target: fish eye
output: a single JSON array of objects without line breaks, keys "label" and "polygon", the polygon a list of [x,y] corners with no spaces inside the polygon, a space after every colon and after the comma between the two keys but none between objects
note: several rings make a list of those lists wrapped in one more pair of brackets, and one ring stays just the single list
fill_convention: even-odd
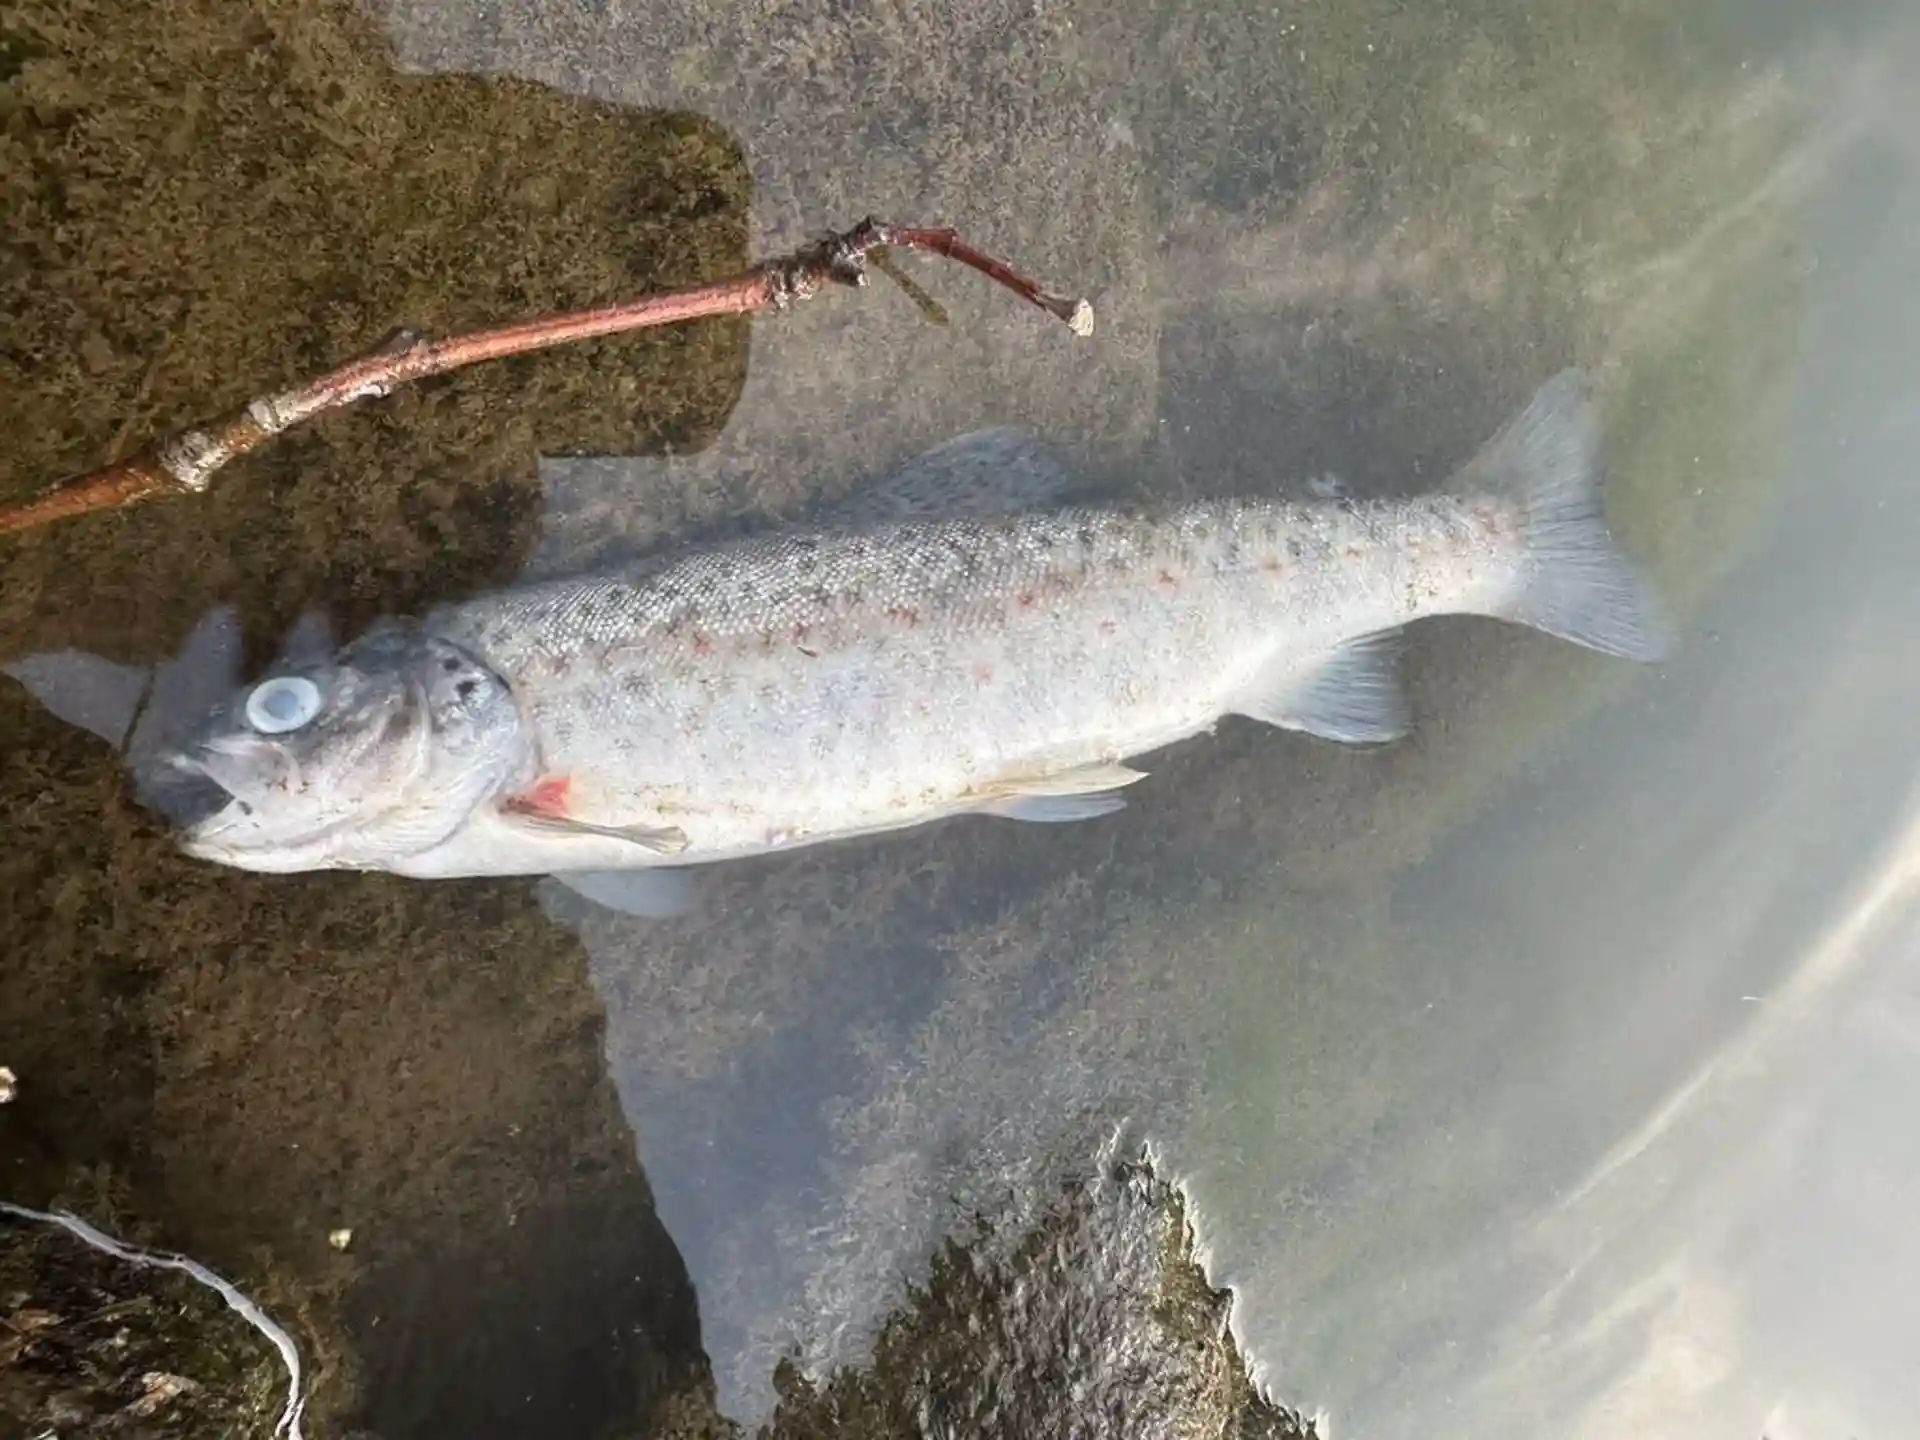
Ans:
[{"label": "fish eye", "polygon": [[246,718],[256,731],[267,734],[280,734],[298,729],[310,722],[320,710],[321,698],[317,685],[304,677],[286,676],[267,680],[255,688],[248,696],[245,707]]}]

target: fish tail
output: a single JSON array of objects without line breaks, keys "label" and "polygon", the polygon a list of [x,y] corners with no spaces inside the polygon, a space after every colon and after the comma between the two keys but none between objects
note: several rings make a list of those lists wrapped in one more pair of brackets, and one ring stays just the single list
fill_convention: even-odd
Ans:
[{"label": "fish tail", "polygon": [[1473,482],[1517,499],[1525,509],[1525,555],[1518,594],[1503,608],[1502,616],[1610,655],[1645,661],[1657,660],[1671,652],[1672,640],[1637,569],[1618,546],[1605,523],[1599,494],[1598,427],[1580,371],[1569,369],[1545,383],[1526,408],[1484,446],[1465,472]]}]

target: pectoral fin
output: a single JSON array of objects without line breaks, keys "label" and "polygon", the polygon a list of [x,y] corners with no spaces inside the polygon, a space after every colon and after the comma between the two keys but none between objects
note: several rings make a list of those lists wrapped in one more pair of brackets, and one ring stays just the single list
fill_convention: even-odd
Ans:
[{"label": "pectoral fin", "polygon": [[524,808],[505,808],[502,815],[514,824],[556,835],[594,835],[627,841],[658,854],[675,855],[682,853],[690,844],[686,833],[677,827],[627,826],[604,826],[567,817]]}]

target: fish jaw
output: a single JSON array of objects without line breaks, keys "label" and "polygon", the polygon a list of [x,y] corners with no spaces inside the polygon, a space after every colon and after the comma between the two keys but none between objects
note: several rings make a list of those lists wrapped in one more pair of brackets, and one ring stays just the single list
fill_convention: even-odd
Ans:
[{"label": "fish jaw", "polygon": [[262,873],[286,874],[337,868],[377,868],[340,862],[341,839],[334,829],[323,829],[304,841],[267,847],[235,843],[235,836],[245,836],[252,809],[249,802],[219,786],[218,782],[209,777],[189,777],[193,783],[221,789],[226,798],[217,810],[177,830],[175,846],[187,856],[230,868]]},{"label": "fish jaw", "polygon": [[217,827],[209,834],[188,833],[178,840],[178,850],[191,857],[230,868],[260,873],[288,874],[338,868],[372,868],[363,866],[341,866],[334,858],[330,844],[309,845],[266,852],[231,846],[220,842]]}]

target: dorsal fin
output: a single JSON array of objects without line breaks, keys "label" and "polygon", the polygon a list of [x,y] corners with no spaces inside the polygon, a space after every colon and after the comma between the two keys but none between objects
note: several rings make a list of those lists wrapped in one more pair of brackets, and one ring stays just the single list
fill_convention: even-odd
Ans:
[{"label": "dorsal fin", "polygon": [[902,521],[997,517],[1062,503],[1074,489],[1074,478],[1035,438],[1005,427],[967,433],[913,458],[871,484],[862,486],[816,513],[816,522],[827,528],[854,529]]},{"label": "dorsal fin", "polygon": [[1034,437],[1003,427],[970,432],[921,453],[830,501],[817,501],[774,513],[739,514],[693,524],[662,524],[655,516],[662,497],[686,493],[691,486],[737,483],[755,469],[743,460],[712,452],[693,457],[544,457],[539,468],[547,502],[541,541],[518,578],[529,581],[636,563],[685,547],[727,542],[791,526],[843,531],[902,521],[994,517],[1065,504],[1079,487],[1076,478]]}]

